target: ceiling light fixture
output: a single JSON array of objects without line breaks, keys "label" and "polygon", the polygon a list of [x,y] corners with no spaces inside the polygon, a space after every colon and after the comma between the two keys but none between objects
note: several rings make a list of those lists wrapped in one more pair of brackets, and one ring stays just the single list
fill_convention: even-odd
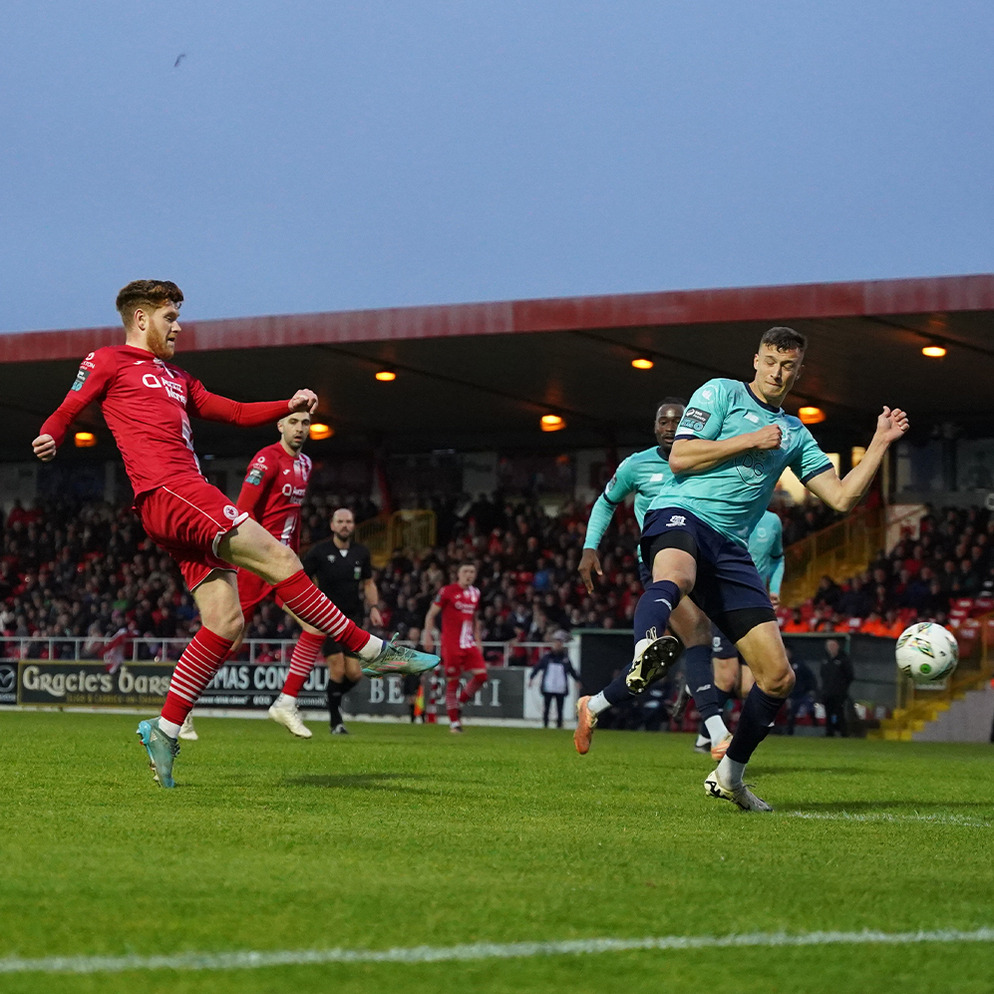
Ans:
[{"label": "ceiling light fixture", "polygon": [[74,443],[76,448],[84,448],[95,447],[97,443],[97,438],[94,433],[87,431],[81,431],[74,434]]},{"label": "ceiling light fixture", "polygon": [[397,375],[392,369],[384,368],[379,370],[375,373],[375,377],[378,381],[385,382],[390,382],[396,379]]},{"label": "ceiling light fixture", "polygon": [[321,440],[329,438],[334,435],[334,428],[328,424],[315,422],[310,425],[309,432],[309,437],[313,440]]},{"label": "ceiling light fixture", "polygon": [[633,368],[641,370],[651,370],[654,366],[654,360],[648,356],[640,355],[633,359],[631,362]]},{"label": "ceiling light fixture", "polygon": [[802,423],[807,425],[820,423],[826,420],[826,414],[820,407],[808,405],[799,407],[798,416]]},{"label": "ceiling light fixture", "polygon": [[938,342],[933,341],[925,345],[921,351],[924,356],[932,358],[942,358],[947,354],[947,350],[945,346]]},{"label": "ceiling light fixture", "polygon": [[541,430],[545,432],[553,432],[566,428],[566,422],[561,416],[554,414],[546,414],[541,417]]}]

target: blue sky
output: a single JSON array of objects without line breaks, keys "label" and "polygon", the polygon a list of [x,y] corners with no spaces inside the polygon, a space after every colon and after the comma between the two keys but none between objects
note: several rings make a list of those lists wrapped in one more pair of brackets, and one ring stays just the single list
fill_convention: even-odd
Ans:
[{"label": "blue sky", "polygon": [[425,2],[421,0],[269,3],[54,0],[6,8],[0,86],[0,331],[36,330],[113,324],[115,292],[132,277],[172,278],[185,290],[187,319],[520,298],[994,272],[994,128],[994,7],[988,2],[644,2]]}]

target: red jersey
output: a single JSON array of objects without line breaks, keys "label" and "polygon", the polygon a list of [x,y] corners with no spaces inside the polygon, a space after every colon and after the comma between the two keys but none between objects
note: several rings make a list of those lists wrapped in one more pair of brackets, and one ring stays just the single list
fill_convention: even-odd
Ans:
[{"label": "red jersey", "polygon": [[475,631],[475,616],[480,602],[480,590],[472,585],[464,588],[456,582],[440,588],[434,599],[434,603],[440,606],[441,637],[443,649],[464,649],[476,646]]},{"label": "red jersey", "polygon": [[312,466],[311,458],[301,452],[293,455],[287,453],[282,443],[278,442],[259,450],[253,458],[247,471],[237,502],[239,509],[247,511],[283,544],[298,552],[300,543],[300,524],[301,510]]},{"label": "red jersey", "polygon": [[241,403],[211,393],[192,375],[159,359],[146,350],[126,345],[105,347],[89,354],[82,362],[72,388],[58,409],[47,419],[38,434],[50,434],[60,446],[70,425],[89,403],[99,402],[105,421],[114,436],[136,496],[188,475],[202,476],[193,447],[189,415],[244,426],[258,426],[277,420],[288,412],[287,401]]}]

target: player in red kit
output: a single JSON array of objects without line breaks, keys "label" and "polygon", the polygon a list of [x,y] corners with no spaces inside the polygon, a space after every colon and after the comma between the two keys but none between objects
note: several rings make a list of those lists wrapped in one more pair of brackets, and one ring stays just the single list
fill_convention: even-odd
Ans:
[{"label": "player in red kit", "polygon": [[164,787],[176,786],[172,774],[181,724],[244,630],[234,567],[258,573],[274,589],[288,609],[318,629],[339,638],[371,665],[394,663],[400,656],[415,670],[437,665],[437,659],[380,640],[351,623],[307,578],[296,555],[204,478],[193,449],[190,416],[244,426],[258,426],[291,413],[314,410],[318,399],[311,390],[299,390],[288,400],[243,404],[209,392],[194,376],[171,364],[180,327],[179,312],[184,295],[173,282],[138,279],[119,292],[116,305],[126,331],[126,344],[101,348],[85,357],[66,399],[45,422],[32,444],[35,455],[44,462],[53,459],[71,424],[88,404],[98,402],[118,447],[135,494],[134,507],[148,536],[175,559],[198,607],[202,624],[176,665],[161,715],[139,723],[138,731],[158,783]]},{"label": "player in red kit", "polygon": [[[301,509],[305,496],[312,465],[310,458],[301,451],[309,433],[311,418],[309,412],[296,412],[283,417],[277,424],[281,440],[260,450],[250,461],[237,502],[239,509],[248,511],[272,535],[299,555]],[[268,711],[269,716],[300,738],[309,738],[313,735],[300,716],[297,706],[297,698],[317,658],[325,639],[324,633],[293,615],[302,629],[293,650],[283,690]],[[255,607],[273,592],[273,587],[256,574],[240,570],[238,581],[240,606],[247,625]]]},{"label": "player in red kit", "polygon": [[[437,593],[426,615],[422,639],[423,648],[429,653],[433,651],[436,619],[441,615],[441,656],[446,679],[446,707],[452,733],[462,733],[461,709],[487,681],[486,667],[481,650],[481,624],[477,614],[481,593],[474,584],[477,574],[476,564],[465,562],[458,567],[456,582],[443,587]],[[463,673],[470,673],[470,680],[460,693],[460,678]]]}]

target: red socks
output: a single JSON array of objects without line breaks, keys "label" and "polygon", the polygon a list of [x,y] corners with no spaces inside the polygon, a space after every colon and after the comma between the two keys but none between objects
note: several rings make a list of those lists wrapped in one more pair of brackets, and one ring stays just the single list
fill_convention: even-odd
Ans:
[{"label": "red socks", "polygon": [[291,657],[289,671],[283,689],[285,695],[296,698],[303,686],[323,646],[326,636],[303,631],[298,638]]},{"label": "red socks", "polygon": [[357,653],[369,642],[370,635],[351,621],[322,593],[318,590],[302,569],[274,586],[275,591],[289,610],[302,619],[343,644],[353,653]]},{"label": "red socks", "polygon": [[168,721],[181,724],[192,709],[196,701],[227,657],[234,643],[217,635],[206,628],[202,627],[193,637],[177,663],[172,676],[161,716]]}]

